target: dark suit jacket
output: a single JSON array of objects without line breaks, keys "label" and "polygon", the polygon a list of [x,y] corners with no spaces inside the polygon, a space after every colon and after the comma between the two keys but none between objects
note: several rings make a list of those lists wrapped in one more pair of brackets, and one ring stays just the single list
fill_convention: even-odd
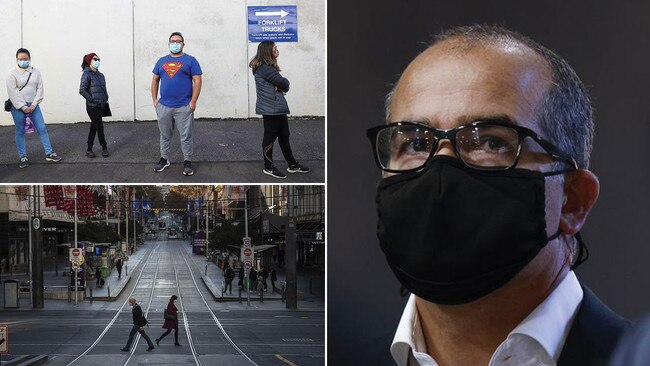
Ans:
[{"label": "dark suit jacket", "polygon": [[614,312],[601,302],[593,292],[586,287],[582,286],[584,294],[582,302],[569,334],[566,340],[558,361],[558,366],[594,366],[607,365],[611,355],[624,332],[631,327],[631,323]]},{"label": "dark suit jacket", "polygon": [[[615,313],[602,302],[598,298],[589,288],[582,286],[584,296],[562,350],[557,366],[605,366],[624,332],[631,328],[631,323]],[[367,349],[371,353],[374,349],[374,355],[368,358],[376,365],[396,365],[389,352],[395,329],[390,333],[386,333],[370,342]]]}]

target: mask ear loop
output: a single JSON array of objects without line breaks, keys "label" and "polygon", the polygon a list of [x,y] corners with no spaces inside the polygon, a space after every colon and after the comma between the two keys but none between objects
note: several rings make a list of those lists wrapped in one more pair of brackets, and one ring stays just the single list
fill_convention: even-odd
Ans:
[{"label": "mask ear loop", "polygon": [[574,236],[578,243],[578,253],[575,262],[571,265],[571,270],[575,270],[578,266],[585,262],[589,257],[589,251],[581,236],[580,232],[577,232]]},{"label": "mask ear loop", "polygon": [[402,285],[400,288],[399,295],[400,293],[400,297],[405,297],[410,294],[410,292],[406,287]]}]

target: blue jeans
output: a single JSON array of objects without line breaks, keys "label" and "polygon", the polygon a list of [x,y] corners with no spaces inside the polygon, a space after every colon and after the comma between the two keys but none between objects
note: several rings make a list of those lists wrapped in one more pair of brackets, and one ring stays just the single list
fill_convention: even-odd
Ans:
[{"label": "blue jeans", "polygon": [[[20,157],[27,157],[27,154],[25,144],[25,138],[24,125],[25,113],[21,110],[16,109],[12,104],[11,111],[15,126],[15,140],[18,151]],[[40,137],[41,142],[47,156],[53,152],[42,113],[38,105],[32,113],[32,120],[36,130]],[[27,103],[28,107],[31,103]]]},{"label": "blue jeans", "polygon": [[129,338],[125,347],[126,348],[130,348],[131,345],[133,341],[134,337],[137,332],[139,332],[143,338],[147,341],[149,347],[153,347],[153,343],[145,332],[144,330],[140,330],[140,327],[133,325],[132,329],[130,333]]}]

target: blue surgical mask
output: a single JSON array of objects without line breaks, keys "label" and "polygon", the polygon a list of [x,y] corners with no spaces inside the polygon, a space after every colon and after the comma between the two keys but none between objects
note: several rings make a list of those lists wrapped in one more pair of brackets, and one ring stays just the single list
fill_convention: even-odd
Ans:
[{"label": "blue surgical mask", "polygon": [[93,60],[92,65],[95,69],[98,69],[100,66],[100,61],[94,61]]},{"label": "blue surgical mask", "polygon": [[29,66],[30,62],[30,60],[17,60],[17,63],[19,67],[23,68],[27,68]]},{"label": "blue surgical mask", "polygon": [[169,44],[169,48],[171,52],[172,53],[177,53],[181,52],[181,44],[177,43],[171,43]]}]

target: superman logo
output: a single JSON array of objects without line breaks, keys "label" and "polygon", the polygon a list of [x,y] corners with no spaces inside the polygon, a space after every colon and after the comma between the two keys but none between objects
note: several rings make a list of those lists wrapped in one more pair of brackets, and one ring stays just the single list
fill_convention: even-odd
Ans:
[{"label": "superman logo", "polygon": [[163,64],[162,67],[166,72],[170,78],[173,78],[176,73],[182,68],[183,64],[179,62],[169,62]]}]

